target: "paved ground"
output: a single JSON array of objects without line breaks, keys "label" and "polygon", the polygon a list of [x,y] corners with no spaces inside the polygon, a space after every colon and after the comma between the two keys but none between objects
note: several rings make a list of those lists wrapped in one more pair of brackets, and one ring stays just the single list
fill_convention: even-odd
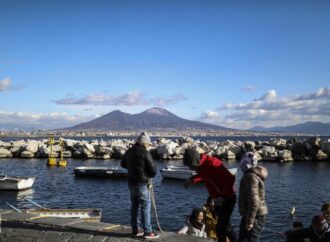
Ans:
[{"label": "paved ground", "polygon": [[[88,242],[106,242],[111,241],[116,242],[143,241],[149,241],[142,238],[132,237],[131,234],[131,228],[128,226],[112,224],[100,222],[85,222],[78,218],[63,218],[41,217],[34,214],[26,213],[20,213],[10,210],[0,210],[1,222],[0,227],[1,231],[0,236],[0,242]],[[209,240],[183,235],[178,235],[172,232],[159,233],[161,237],[150,241],[186,242],[207,241]]]}]

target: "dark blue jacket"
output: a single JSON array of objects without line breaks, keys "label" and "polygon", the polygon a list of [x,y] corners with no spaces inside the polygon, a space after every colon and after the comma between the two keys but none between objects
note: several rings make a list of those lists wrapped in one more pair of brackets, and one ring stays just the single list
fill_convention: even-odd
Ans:
[{"label": "dark blue jacket", "polygon": [[151,154],[147,151],[145,147],[137,143],[127,150],[122,159],[121,164],[122,167],[128,169],[128,180],[129,184],[133,185],[148,184],[148,179],[153,177],[156,175],[157,169],[155,164],[153,161]]}]

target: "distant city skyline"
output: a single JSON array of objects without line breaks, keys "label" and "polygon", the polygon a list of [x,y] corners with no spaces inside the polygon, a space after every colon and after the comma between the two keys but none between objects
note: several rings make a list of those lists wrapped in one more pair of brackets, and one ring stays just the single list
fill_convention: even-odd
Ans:
[{"label": "distant city skyline", "polygon": [[256,126],[285,126],[312,121],[330,123],[330,1],[286,1],[282,0],[256,1],[165,1],[91,0],[49,1],[0,0],[0,129],[30,128],[39,129],[67,128],[96,118],[118,109],[131,114],[139,113],[151,107],[161,107],[182,118],[210,123],[230,128],[246,129]]}]

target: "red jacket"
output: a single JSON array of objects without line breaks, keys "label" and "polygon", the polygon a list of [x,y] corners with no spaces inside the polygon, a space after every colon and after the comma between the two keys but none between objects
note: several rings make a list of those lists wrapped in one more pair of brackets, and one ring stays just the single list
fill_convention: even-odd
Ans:
[{"label": "red jacket", "polygon": [[213,198],[221,197],[225,198],[229,198],[235,194],[234,187],[235,180],[235,176],[230,173],[224,165],[222,161],[214,157],[210,157],[204,154],[202,154],[199,162],[199,166],[197,172],[198,174],[192,177],[192,183],[195,184],[203,181],[208,191],[210,196]]}]

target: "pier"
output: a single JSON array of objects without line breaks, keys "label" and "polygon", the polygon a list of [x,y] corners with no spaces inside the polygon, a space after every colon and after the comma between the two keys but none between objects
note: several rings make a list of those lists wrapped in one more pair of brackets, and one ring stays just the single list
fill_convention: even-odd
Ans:
[{"label": "pier", "polygon": [[135,237],[131,236],[131,229],[129,226],[99,222],[87,222],[77,218],[60,218],[42,217],[35,214],[21,213],[11,210],[0,210],[1,222],[0,242],[45,242],[43,241],[52,242],[106,242],[110,241],[114,242],[155,241],[184,242],[193,241],[209,241],[211,240],[194,237],[187,235],[178,235],[173,232],[167,232],[159,233],[160,237],[156,239],[147,240],[142,237]]}]

